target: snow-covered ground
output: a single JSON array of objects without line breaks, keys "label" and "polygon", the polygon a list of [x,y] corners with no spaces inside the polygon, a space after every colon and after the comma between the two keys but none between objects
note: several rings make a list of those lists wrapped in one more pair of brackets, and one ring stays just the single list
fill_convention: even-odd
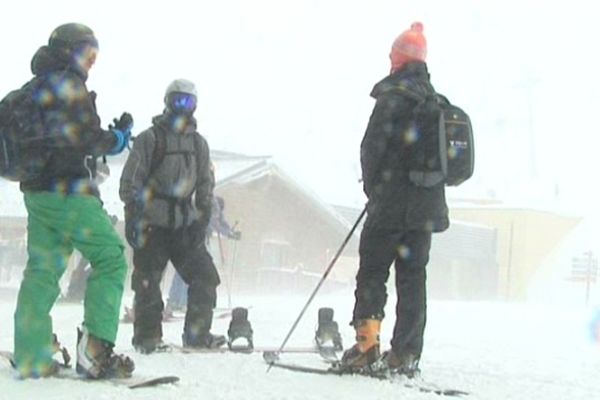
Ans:
[{"label": "snow-covered ground", "polygon": [[[583,308],[497,303],[470,303],[430,301],[426,345],[421,364],[423,378],[443,386],[454,387],[472,392],[468,399],[500,400],[519,399],[568,400],[588,400],[600,398],[600,344],[591,339],[589,325],[594,313],[593,308]],[[0,399],[178,399],[251,399],[256,400],[343,399],[347,400],[384,399],[440,399],[439,395],[419,393],[396,384],[360,377],[317,376],[274,369],[268,372],[260,354],[157,354],[144,356],[133,352],[129,343],[132,332],[131,324],[121,324],[116,348],[135,359],[137,373],[143,375],[177,374],[181,377],[180,383],[156,388],[132,390],[103,383],[91,383],[54,379],[16,381],[8,364],[0,360]],[[250,315],[257,346],[279,345],[308,297],[287,295],[279,297],[234,297],[236,305],[251,306]],[[352,304],[352,295],[350,291],[331,296],[317,296],[290,340],[289,345],[310,345],[319,307],[334,306],[346,347],[353,343],[353,332],[348,325]],[[82,306],[69,304],[57,304],[53,311],[54,327],[64,345],[74,352],[76,337],[75,329],[82,316]],[[12,349],[14,298],[5,291],[0,300],[0,349]],[[178,343],[183,321],[164,323],[165,340]],[[382,334],[384,348],[388,346],[393,320],[392,311],[389,307]],[[287,359],[322,365],[316,358],[303,355],[286,355]],[[229,319],[216,319],[213,331],[226,333]]]}]

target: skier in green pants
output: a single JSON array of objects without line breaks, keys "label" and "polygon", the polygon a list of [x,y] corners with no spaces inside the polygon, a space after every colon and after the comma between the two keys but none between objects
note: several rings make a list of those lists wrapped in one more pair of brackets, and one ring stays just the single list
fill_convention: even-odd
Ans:
[{"label": "skier in green pants", "polygon": [[74,249],[80,251],[93,267],[85,294],[83,327],[78,331],[77,372],[88,378],[98,379],[130,376],[135,366],[129,358],[112,353],[118,329],[118,317],[127,269],[123,244],[101,202],[96,179],[96,160],[103,155],[119,154],[127,145],[133,120],[126,112],[108,131],[101,128],[95,105],[95,94],[88,91],[85,81],[98,53],[98,43],[91,29],[85,25],[70,23],[58,27],[52,33],[47,46],[42,46],[33,57],[31,67],[38,85],[34,97],[41,112],[45,135],[49,141],[47,147],[49,158],[39,176],[21,182],[28,218],[28,260],[19,292],[15,314],[14,351],[15,367],[22,378],[51,376],[58,371],[58,364],[52,357],[55,350],[50,311],[59,294],[59,281],[66,268],[67,262]]}]

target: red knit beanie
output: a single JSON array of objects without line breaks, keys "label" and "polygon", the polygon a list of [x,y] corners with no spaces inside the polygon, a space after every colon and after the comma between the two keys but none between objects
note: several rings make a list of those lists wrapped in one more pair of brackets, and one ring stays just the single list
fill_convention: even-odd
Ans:
[{"label": "red knit beanie", "polygon": [[414,22],[410,28],[397,37],[392,46],[390,54],[391,66],[391,71],[392,73],[400,69],[409,61],[425,61],[427,52],[427,44],[426,39],[422,32],[424,28],[422,22]]}]

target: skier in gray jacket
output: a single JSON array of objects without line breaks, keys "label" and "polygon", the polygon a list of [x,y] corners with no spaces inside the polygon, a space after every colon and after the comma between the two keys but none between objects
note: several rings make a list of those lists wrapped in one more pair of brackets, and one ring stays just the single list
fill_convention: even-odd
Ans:
[{"label": "skier in gray jacket", "polygon": [[187,310],[182,338],[184,346],[212,348],[222,346],[226,341],[224,336],[210,334],[214,307],[216,303],[216,289],[220,282],[219,276],[205,243],[205,232],[209,221],[214,180],[207,141],[196,131],[196,121],[193,116],[197,102],[197,93],[193,82],[178,78],[168,86],[165,96],[165,110],[162,114],[153,118],[151,127],[137,137],[122,173],[120,184],[120,196],[125,205],[126,238],[134,250],[132,288],[135,292],[134,303],[135,316],[134,323],[133,346],[143,354],[165,349],[162,339],[162,314],[164,306],[160,289],[160,283],[163,272],[169,260],[189,286]]}]

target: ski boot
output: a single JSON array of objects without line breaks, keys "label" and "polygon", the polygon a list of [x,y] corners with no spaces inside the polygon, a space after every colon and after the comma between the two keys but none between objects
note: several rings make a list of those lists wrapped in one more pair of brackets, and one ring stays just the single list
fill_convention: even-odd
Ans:
[{"label": "ski boot", "polygon": [[186,347],[200,349],[216,349],[221,347],[227,343],[225,336],[221,335],[215,335],[209,332],[208,333],[193,335],[184,333],[182,336],[182,341],[183,347]]},{"label": "ski boot", "polygon": [[380,345],[379,336],[381,321],[377,319],[361,319],[353,322],[356,332],[356,344],[352,347],[344,352],[340,364],[340,369],[352,372],[359,372],[369,371],[372,365],[377,362],[380,357]]},{"label": "ski boot", "polygon": [[134,368],[134,363],[130,358],[123,355],[118,355],[113,352],[113,344],[98,338],[90,334],[85,326],[80,331],[78,328],[77,355],[76,373],[88,379],[100,379],[127,378],[131,377]]},{"label": "ski boot", "polygon": [[[252,352],[253,348],[253,331],[250,323],[248,319],[248,311],[246,308],[238,307],[232,310],[232,316],[227,334],[229,339],[227,343],[230,350],[241,352]],[[234,344],[234,342],[240,338],[245,340],[245,345]]]},{"label": "ski boot", "polygon": [[70,362],[71,358],[66,348],[61,346],[57,339],[57,335],[53,333],[52,353],[55,354],[60,353],[62,357],[62,362],[52,359],[45,365],[38,365],[26,367],[20,367],[16,365],[13,357],[10,358],[10,365],[18,371],[18,375],[21,379],[32,378],[42,378],[55,376],[59,373],[60,369],[71,367]]},{"label": "ski boot", "polygon": [[135,338],[135,336],[132,340],[132,345],[136,351],[142,354],[149,354],[157,352],[169,352],[172,350],[171,346],[165,343],[159,338]]},{"label": "ski boot", "polygon": [[319,349],[331,348],[335,351],[342,351],[343,349],[342,341],[337,322],[333,321],[334,310],[331,308],[320,308],[318,312],[318,325],[315,334],[315,343]]}]

